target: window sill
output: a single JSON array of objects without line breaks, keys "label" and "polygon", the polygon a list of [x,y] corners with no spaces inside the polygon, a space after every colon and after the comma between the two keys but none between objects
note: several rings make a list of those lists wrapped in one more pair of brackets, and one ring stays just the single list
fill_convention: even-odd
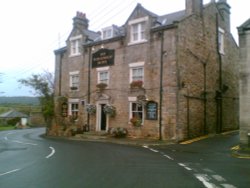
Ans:
[{"label": "window sill", "polygon": [[141,44],[148,42],[147,40],[140,40],[142,41],[138,41],[130,42],[129,41],[128,46],[134,45]]},{"label": "window sill", "polygon": [[72,54],[68,56],[70,57],[76,57],[82,55],[79,53],[77,54]]}]

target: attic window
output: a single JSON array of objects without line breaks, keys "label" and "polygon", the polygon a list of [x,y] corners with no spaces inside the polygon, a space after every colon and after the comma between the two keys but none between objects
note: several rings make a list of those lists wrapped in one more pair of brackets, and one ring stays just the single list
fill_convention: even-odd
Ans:
[{"label": "attic window", "polygon": [[80,50],[81,36],[79,35],[80,36],[71,37],[70,40],[70,54],[71,56],[75,56],[80,55]]},{"label": "attic window", "polygon": [[112,27],[108,27],[103,29],[102,30],[102,39],[108,39],[113,37],[113,28]]},{"label": "attic window", "polygon": [[130,44],[145,42],[147,41],[146,38],[146,22],[148,19],[148,17],[142,17],[144,18],[135,19],[137,20],[132,20],[129,22],[130,28]]}]

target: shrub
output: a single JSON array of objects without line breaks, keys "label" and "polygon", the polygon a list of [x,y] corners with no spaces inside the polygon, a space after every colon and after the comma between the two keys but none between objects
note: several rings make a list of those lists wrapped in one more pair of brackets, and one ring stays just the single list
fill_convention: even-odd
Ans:
[{"label": "shrub", "polygon": [[109,134],[110,134],[115,137],[118,138],[123,138],[127,136],[128,132],[126,128],[118,127],[113,127],[115,128],[110,128],[109,130]]}]

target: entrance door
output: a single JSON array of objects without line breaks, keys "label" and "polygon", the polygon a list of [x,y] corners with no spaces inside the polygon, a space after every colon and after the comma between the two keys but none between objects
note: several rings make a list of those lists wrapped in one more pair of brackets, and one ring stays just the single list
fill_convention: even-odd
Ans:
[{"label": "entrance door", "polygon": [[104,112],[104,108],[105,104],[101,104],[101,114],[100,112],[101,116],[100,120],[101,119],[100,123],[101,125],[100,124],[101,130],[102,131],[106,131],[107,122],[107,118],[105,113]]}]

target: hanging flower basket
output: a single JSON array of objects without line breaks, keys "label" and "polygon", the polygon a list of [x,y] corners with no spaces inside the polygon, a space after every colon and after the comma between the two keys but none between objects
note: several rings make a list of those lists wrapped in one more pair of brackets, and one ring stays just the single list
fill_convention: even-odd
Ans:
[{"label": "hanging flower basket", "polygon": [[109,104],[106,104],[104,107],[103,112],[104,110],[104,113],[113,117],[115,116],[116,112],[116,108],[113,106]]},{"label": "hanging flower basket", "polygon": [[138,117],[134,117],[130,119],[130,123],[131,122],[133,126],[138,127],[140,127],[142,124],[142,119]]},{"label": "hanging flower basket", "polygon": [[141,80],[134,80],[136,81],[132,81],[130,84],[130,88],[142,88],[143,84],[143,81]]},{"label": "hanging flower basket", "polygon": [[95,114],[96,112],[96,105],[91,104],[87,104],[85,108],[86,112],[90,114]]}]

